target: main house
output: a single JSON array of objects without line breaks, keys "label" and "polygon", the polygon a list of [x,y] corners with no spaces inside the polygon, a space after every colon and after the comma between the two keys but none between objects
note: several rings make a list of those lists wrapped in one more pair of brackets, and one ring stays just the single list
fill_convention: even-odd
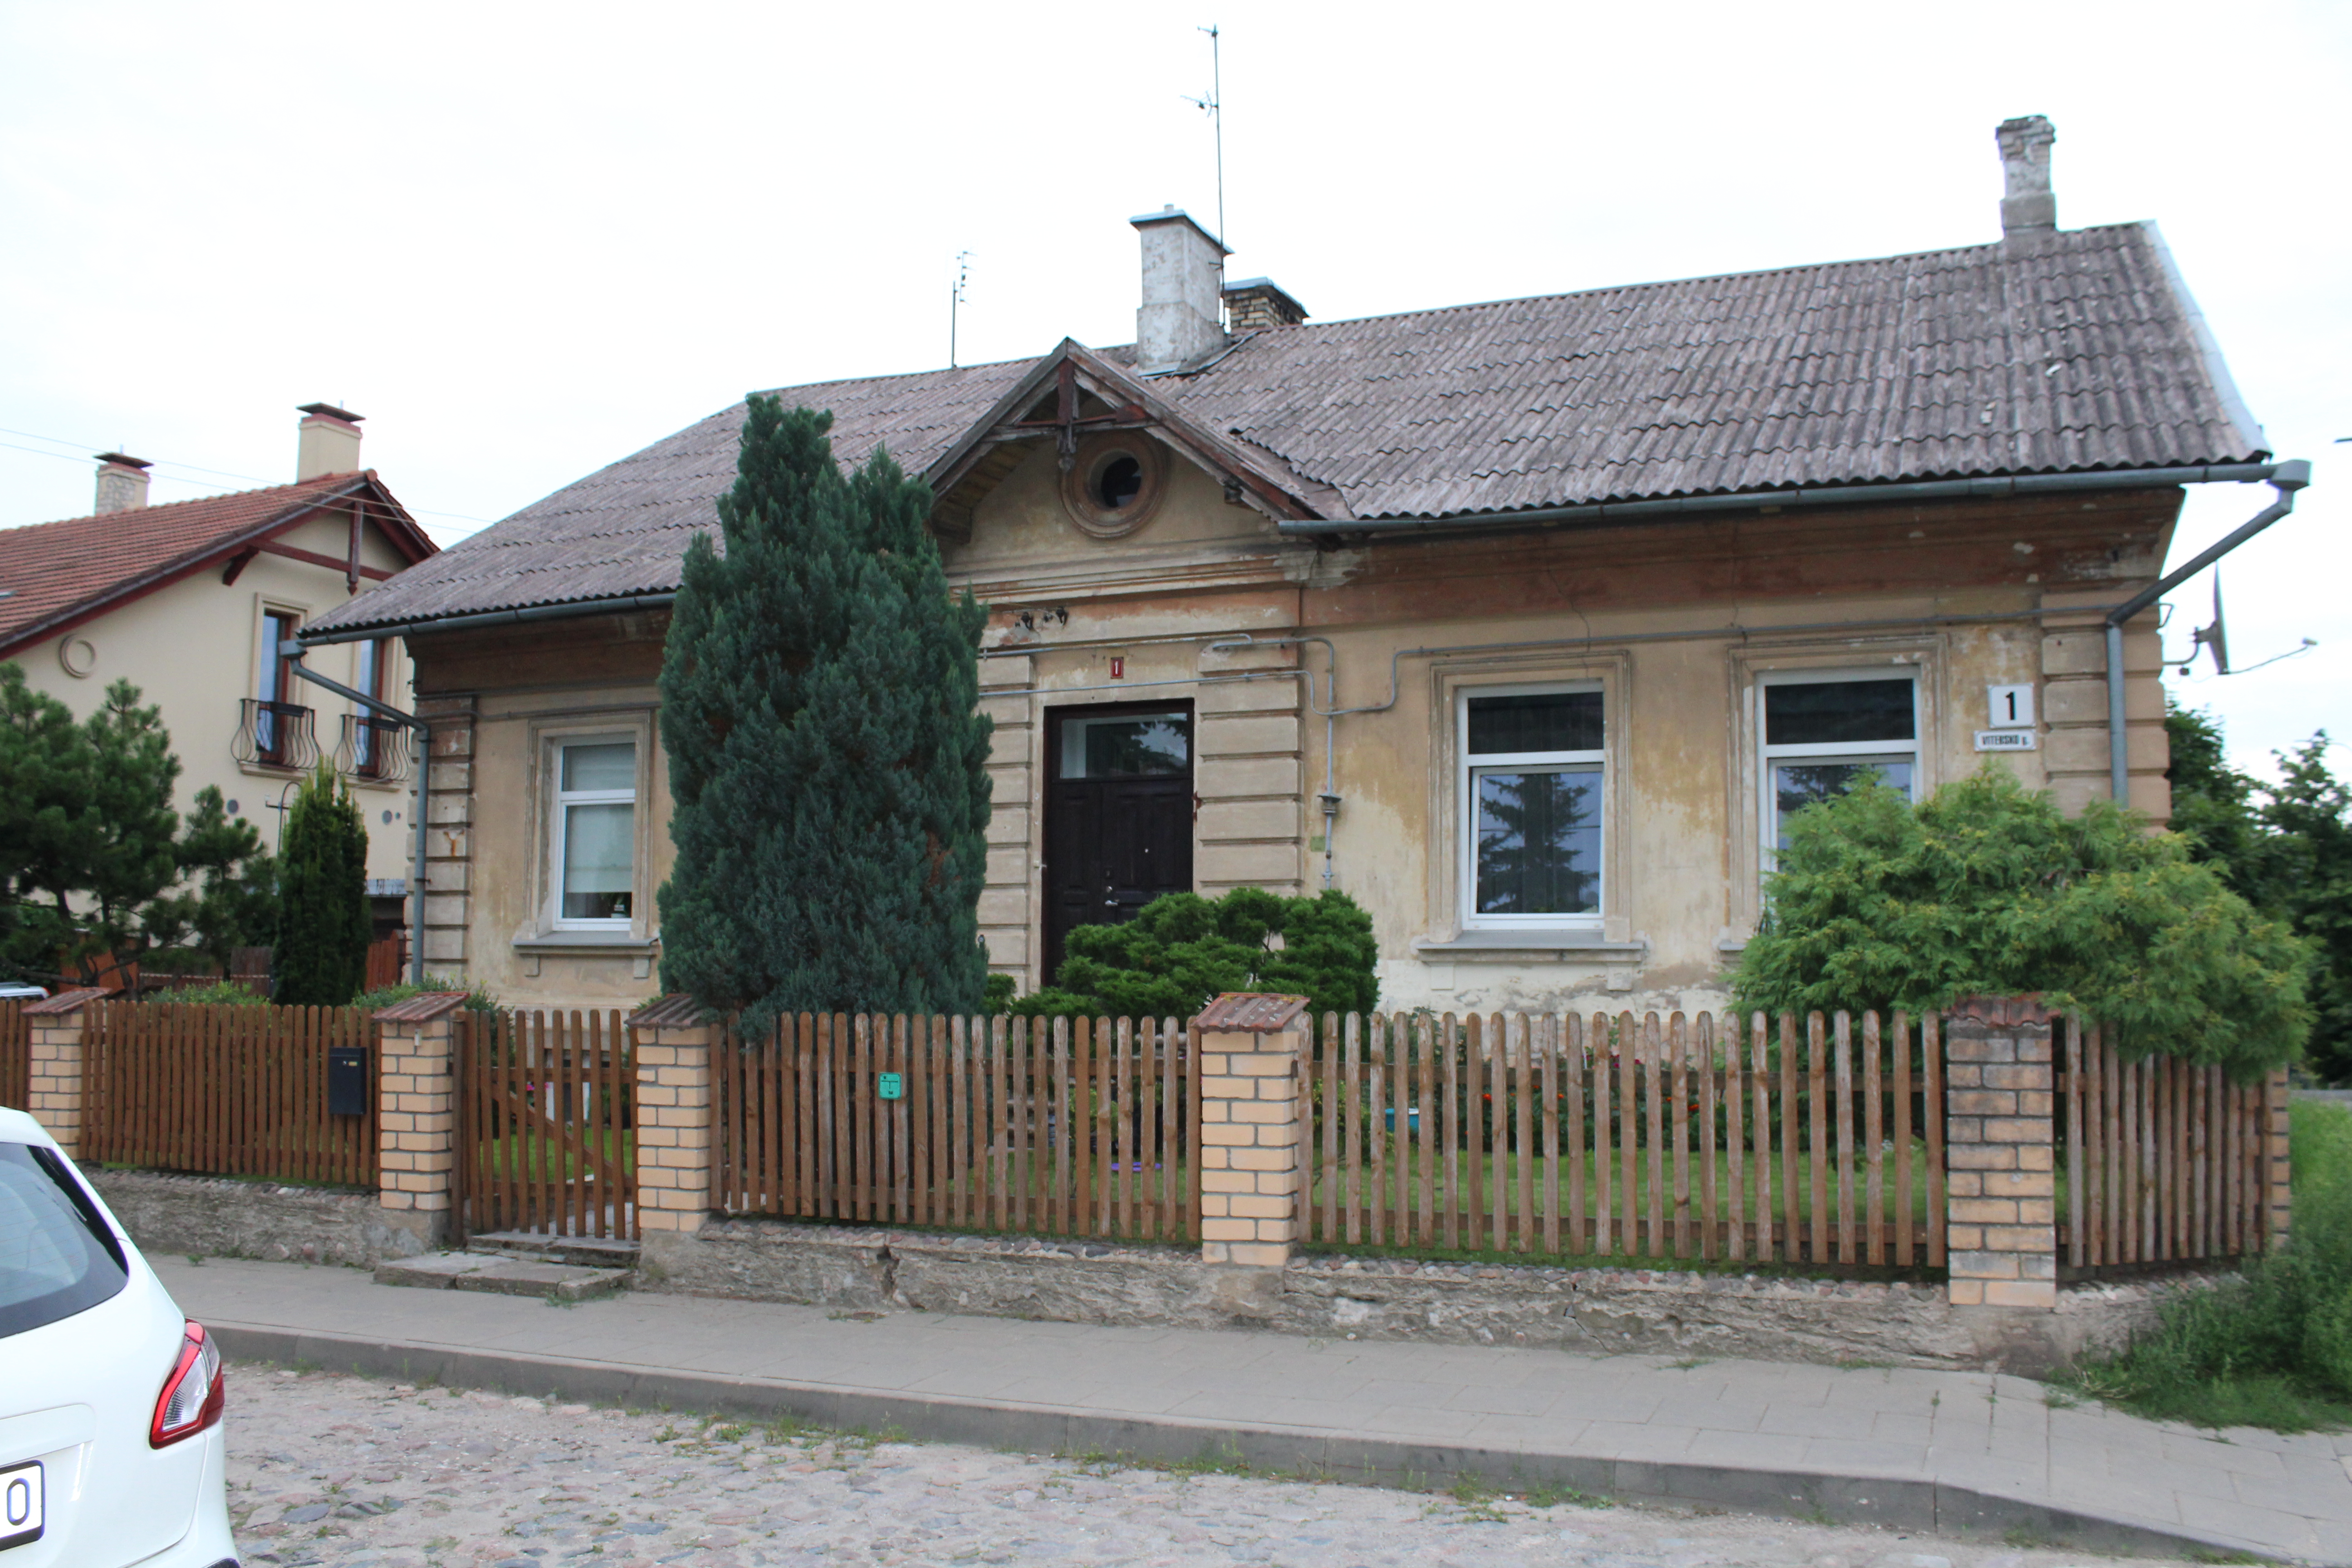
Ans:
[{"label": "main house", "polygon": [[[2158,577],[2188,483],[2267,478],[2269,457],[2153,224],[2057,229],[2044,121],[2000,128],[2010,184],[2000,239],[1960,248],[1318,323],[1270,280],[1224,282],[1219,241],[1175,209],[1144,216],[1137,342],[1098,351],[1067,340],[1036,359],[784,388],[785,401],[831,410],[843,464],[884,447],[935,489],[932,524],[952,580],[992,607],[981,679],[995,730],[985,934],[993,964],[1029,989],[1049,977],[1074,925],[1119,918],[1167,889],[1346,890],[1372,912],[1386,1006],[1710,1005],[1759,915],[1759,884],[1788,813],[1874,769],[1916,795],[1996,759],[2074,807],[2111,789],[2104,615]],[[671,864],[655,683],[683,552],[734,477],[740,404],[587,477],[316,620],[305,641],[405,637],[433,733],[427,958],[521,1003],[625,1005],[652,992],[661,941],[654,899]],[[2160,654],[2151,616],[2124,638],[2130,801],[2167,815]]]},{"label": "main house", "polygon": [[[0,531],[0,658],[19,663],[29,683],[87,720],[115,679],[129,679],[160,712],[182,766],[175,804],[184,817],[202,788],[218,786],[231,816],[248,818],[274,846],[295,784],[324,759],[348,779],[370,827],[368,873],[380,935],[401,929],[413,838],[408,731],[295,677],[279,646],[324,612],[436,553],[436,547],[373,470],[362,468],[360,416],[322,403],[299,409],[294,483],[149,506],[149,462],[121,453],[100,454],[92,515]],[[411,670],[398,637],[364,637],[307,662],[342,684],[396,704],[407,701]]]}]

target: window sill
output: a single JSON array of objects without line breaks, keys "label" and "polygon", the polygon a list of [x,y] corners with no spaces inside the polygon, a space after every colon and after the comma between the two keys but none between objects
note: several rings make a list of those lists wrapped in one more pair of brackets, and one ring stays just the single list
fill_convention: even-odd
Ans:
[{"label": "window sill", "polygon": [[652,951],[659,944],[658,933],[639,938],[624,930],[559,930],[513,939],[512,947],[519,952],[579,953],[584,952],[631,953]]},{"label": "window sill", "polygon": [[1645,940],[1611,941],[1599,928],[1525,928],[1468,930],[1449,940],[1421,939],[1412,944],[1416,956],[1457,962],[1511,961],[1539,955],[1611,963],[1639,963],[1647,956],[1649,945]]}]

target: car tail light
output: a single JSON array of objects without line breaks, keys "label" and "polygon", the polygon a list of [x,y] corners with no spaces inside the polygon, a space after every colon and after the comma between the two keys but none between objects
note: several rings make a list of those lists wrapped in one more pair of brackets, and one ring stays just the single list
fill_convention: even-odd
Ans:
[{"label": "car tail light", "polygon": [[225,1383],[218,1349],[202,1325],[190,1320],[173,1368],[159,1395],[151,1429],[151,1447],[160,1448],[202,1432],[219,1422],[225,1409]]}]

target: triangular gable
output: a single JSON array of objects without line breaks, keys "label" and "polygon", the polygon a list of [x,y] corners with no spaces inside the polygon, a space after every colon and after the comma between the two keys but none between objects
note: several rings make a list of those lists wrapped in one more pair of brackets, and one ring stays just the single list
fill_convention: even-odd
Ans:
[{"label": "triangular gable", "polygon": [[[1146,430],[1221,482],[1232,499],[1277,521],[1321,520],[1335,515],[1316,503],[1318,490],[1336,500],[1328,487],[1306,481],[1265,449],[1236,442],[1201,425],[1151,390],[1149,383],[1067,338],[996,401],[923,475],[940,499],[933,519],[937,531],[952,540],[969,539],[972,508],[1042,440],[1053,440],[1066,456],[1074,456],[1078,439],[1106,430]],[[1086,413],[1085,398],[1094,399],[1098,411]]]}]

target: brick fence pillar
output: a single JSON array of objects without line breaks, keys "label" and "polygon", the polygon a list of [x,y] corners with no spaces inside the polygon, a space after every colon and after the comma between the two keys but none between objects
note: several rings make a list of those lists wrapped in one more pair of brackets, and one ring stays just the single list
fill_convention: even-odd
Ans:
[{"label": "brick fence pillar", "polygon": [[414,1236],[421,1249],[438,1249],[452,1242],[455,1224],[457,1115],[457,1045],[465,993],[424,993],[375,1013],[378,1044],[379,1207],[387,1222]]},{"label": "brick fence pillar", "polygon": [[2284,1247],[2289,1237],[2291,1221],[2289,1079],[2285,1068],[2275,1070],[2265,1079],[2262,1122],[2264,1142],[2261,1167],[2264,1183],[2263,1248]]},{"label": "brick fence pillar", "polygon": [[2056,1308],[2054,1066],[2052,1016],[2033,996],[1963,998],[1953,1009],[1945,1028],[1948,1301],[1956,1307]]},{"label": "brick fence pillar", "polygon": [[1256,1269],[1279,1269],[1289,1262],[1297,1237],[1306,1117],[1298,1097],[1299,1064],[1308,1038],[1305,997],[1231,993],[1216,999],[1200,1016],[1201,1122],[1195,1139],[1202,1190],[1202,1255],[1204,1262]]},{"label": "brick fence pillar", "polygon": [[657,1248],[656,1235],[688,1237],[699,1230],[711,1211],[714,1092],[713,1053],[724,1033],[721,1025],[703,1021],[701,1007],[689,996],[676,994],[660,999],[631,1018],[635,1060],[635,1150],[638,1223],[648,1247]]},{"label": "brick fence pillar", "polygon": [[26,1109],[70,1158],[80,1158],[85,1127],[85,1026],[94,1020],[95,1006],[108,993],[94,988],[75,988],[27,1005],[22,1009],[29,1032],[29,1079]]}]

